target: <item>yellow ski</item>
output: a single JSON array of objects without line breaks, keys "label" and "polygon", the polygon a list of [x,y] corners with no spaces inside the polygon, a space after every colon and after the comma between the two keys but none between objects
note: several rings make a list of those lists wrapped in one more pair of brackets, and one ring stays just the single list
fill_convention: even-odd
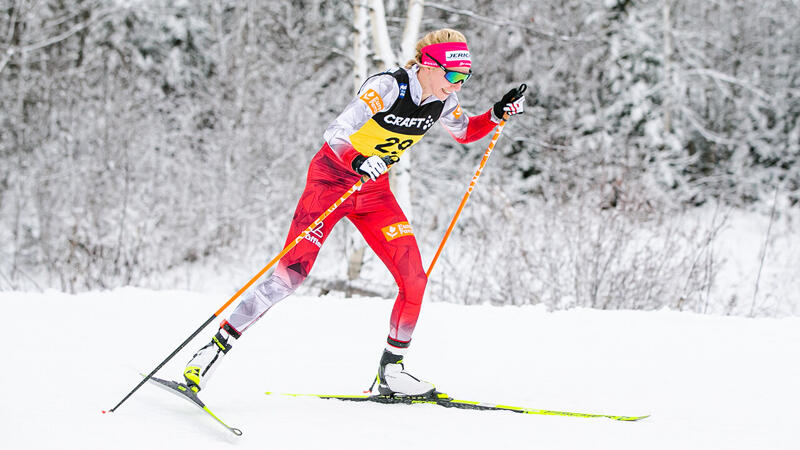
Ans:
[{"label": "yellow ski", "polygon": [[213,413],[199,398],[196,392],[189,388],[184,384],[169,380],[166,380],[154,377],[150,377],[147,381],[148,381],[159,387],[185,399],[201,409],[223,426],[237,436],[241,436],[242,432],[240,429],[229,426]]},{"label": "yellow ski", "polygon": [[606,418],[619,421],[637,421],[649,417],[649,415],[637,416],[629,416],[602,414],[536,409],[488,403],[454,399],[443,393],[437,391],[427,396],[418,397],[408,396],[362,395],[333,395],[311,394],[301,394],[266,392],[267,395],[279,395],[295,397],[305,397],[325,399],[334,399],[344,401],[367,402],[390,404],[431,404],[449,408],[490,411],[506,411],[527,414],[561,416],[589,418]]}]

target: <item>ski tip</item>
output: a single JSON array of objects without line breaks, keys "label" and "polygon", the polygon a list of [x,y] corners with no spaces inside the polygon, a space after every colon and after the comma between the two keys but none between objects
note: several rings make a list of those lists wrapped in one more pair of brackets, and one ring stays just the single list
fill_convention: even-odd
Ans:
[{"label": "ski tip", "polygon": [[102,410],[101,412],[102,414],[106,414],[108,412],[106,410]]},{"label": "ski tip", "polygon": [[626,422],[633,422],[642,420],[647,418],[651,416],[649,415],[637,416],[614,416],[608,415],[606,416],[600,416],[602,417],[606,417],[617,421]]},{"label": "ski tip", "polygon": [[625,417],[621,417],[621,418],[617,420],[625,421],[631,421],[629,422],[642,420],[650,417],[649,413],[648,415],[638,416]]}]

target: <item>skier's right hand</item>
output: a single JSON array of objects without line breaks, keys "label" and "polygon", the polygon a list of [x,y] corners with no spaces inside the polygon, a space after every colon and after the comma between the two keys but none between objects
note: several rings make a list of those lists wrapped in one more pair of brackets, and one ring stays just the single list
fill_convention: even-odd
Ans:
[{"label": "skier's right hand", "polygon": [[351,166],[358,174],[369,176],[372,181],[374,181],[382,174],[387,171],[388,167],[385,161],[379,156],[375,155],[368,157],[362,155],[358,155],[353,159]]}]

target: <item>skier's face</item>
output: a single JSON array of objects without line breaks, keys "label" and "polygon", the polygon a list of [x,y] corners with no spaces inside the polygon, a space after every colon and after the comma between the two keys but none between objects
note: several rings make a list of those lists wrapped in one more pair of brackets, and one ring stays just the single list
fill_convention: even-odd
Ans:
[{"label": "skier's face", "polygon": [[[451,83],[445,78],[445,73],[444,69],[431,67],[421,67],[420,71],[426,75],[420,78],[420,81],[423,86],[423,91],[427,87],[434,96],[440,100],[445,100],[451,93],[460,91],[463,82]],[[462,68],[452,69],[463,73],[468,73],[470,69]]]}]

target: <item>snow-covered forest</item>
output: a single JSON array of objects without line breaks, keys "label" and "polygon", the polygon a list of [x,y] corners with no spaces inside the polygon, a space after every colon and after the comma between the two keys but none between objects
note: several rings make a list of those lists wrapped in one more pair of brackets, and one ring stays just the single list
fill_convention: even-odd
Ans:
[{"label": "snow-covered forest", "polygon": [[[384,70],[383,43],[399,55],[411,5],[424,6],[419,33],[442,27],[458,28],[468,37],[475,74],[458,95],[468,114],[483,113],[510,88],[527,83],[526,113],[510,120],[430,280],[426,301],[507,304],[543,304],[552,309],[575,307],[689,310],[704,313],[747,315],[800,315],[800,164],[800,3],[796,0],[544,0],[358,1],[128,0],[3,0],[0,5],[0,290],[59,290],[73,292],[126,286],[200,288],[212,281],[217,289],[236,290],[281,248],[311,158],[322,143],[322,131],[352,97],[361,60],[370,74]],[[459,145],[439,126],[409,156],[411,219],[426,262],[431,258],[489,141]],[[362,271],[353,271],[344,263],[358,246],[351,224],[342,222],[327,243],[304,289],[394,297],[393,279],[369,251]],[[376,30],[385,23],[388,42]]]}]

